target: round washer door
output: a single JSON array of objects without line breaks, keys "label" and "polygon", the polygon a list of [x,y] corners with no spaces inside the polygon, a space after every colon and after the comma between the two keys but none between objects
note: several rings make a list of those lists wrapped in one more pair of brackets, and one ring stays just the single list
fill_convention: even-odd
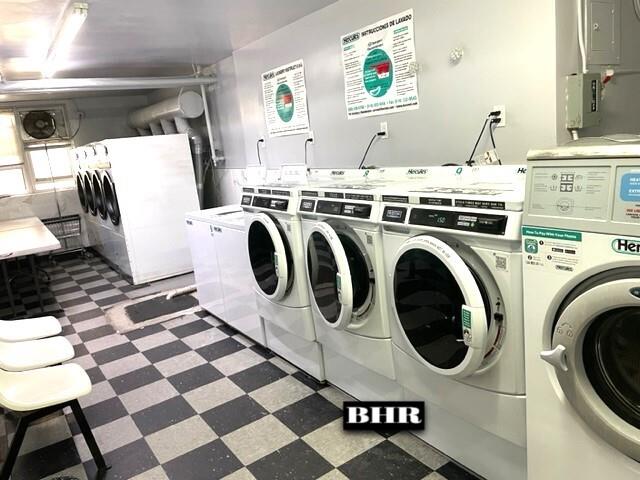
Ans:
[{"label": "round washer door", "polygon": [[87,171],[84,176],[84,189],[85,197],[87,204],[87,210],[91,215],[95,216],[97,211],[95,198],[92,185],[92,180],[90,175]]},{"label": "round washer door", "polygon": [[346,253],[338,234],[328,223],[320,222],[314,225],[307,242],[307,271],[313,300],[325,323],[332,328],[341,329],[345,328],[350,321],[353,310],[354,293],[351,273]]},{"label": "round washer door", "polygon": [[563,304],[553,331],[552,349],[541,353],[542,358],[553,365],[560,385],[567,399],[586,423],[606,441],[617,449],[635,460],[640,461],[640,271],[636,267],[633,272],[620,271],[628,277],[619,279],[615,273],[612,280],[606,280],[606,276],[601,277],[602,282],[591,283],[590,288],[579,292]]},{"label": "round washer door", "polygon": [[289,284],[289,276],[293,273],[290,268],[292,261],[290,253],[286,247],[286,239],[272,218],[262,212],[252,216],[247,233],[248,251],[251,266],[256,283],[265,296],[274,301],[281,300],[286,294]]},{"label": "round washer door", "polygon": [[92,185],[94,194],[95,204],[97,212],[102,219],[107,219],[107,211],[105,203],[104,195],[102,187],[102,182],[100,177],[100,173],[96,171],[93,174],[92,181]]},{"label": "round washer door", "polygon": [[108,172],[104,172],[102,186],[104,197],[106,210],[113,225],[118,225],[120,222],[120,211],[116,193],[115,186]]},{"label": "round washer door", "polygon": [[449,245],[438,239],[424,234],[413,238],[404,243],[397,253],[393,265],[393,291],[395,316],[415,355],[429,368],[436,373],[453,378],[464,378],[476,372],[480,366],[488,349],[489,310],[486,292],[462,258]]},{"label": "round washer door", "polygon": [[87,200],[85,194],[85,190],[82,176],[79,172],[76,176],[76,186],[78,198],[81,206],[85,213],[88,212],[88,205]]}]

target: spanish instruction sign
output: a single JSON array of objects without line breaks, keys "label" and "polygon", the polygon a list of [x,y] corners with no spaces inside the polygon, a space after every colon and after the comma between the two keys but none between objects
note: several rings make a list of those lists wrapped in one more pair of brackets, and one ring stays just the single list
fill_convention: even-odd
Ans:
[{"label": "spanish instruction sign", "polygon": [[273,137],[306,133],[309,129],[309,125],[303,59],[277,68],[262,74],[262,82],[265,118],[269,137]]},{"label": "spanish instruction sign", "polygon": [[347,115],[349,119],[399,112],[419,108],[417,80],[415,72],[415,52],[413,10],[411,9],[350,33],[341,37],[341,41]]}]

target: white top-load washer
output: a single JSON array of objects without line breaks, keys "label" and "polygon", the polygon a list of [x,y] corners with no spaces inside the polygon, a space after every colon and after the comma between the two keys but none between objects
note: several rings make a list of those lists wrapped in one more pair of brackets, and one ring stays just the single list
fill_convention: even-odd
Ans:
[{"label": "white top-load washer", "polygon": [[547,150],[531,151],[529,155],[523,238],[527,391],[528,456],[530,479],[552,479],[575,478],[590,480],[605,478],[628,480],[640,478],[640,142],[631,143],[625,138],[582,140]]},{"label": "white top-load washer", "polygon": [[389,313],[396,378],[404,388],[406,400],[425,400],[427,415],[426,429],[419,436],[469,468],[489,479],[526,479],[525,386],[524,368],[520,234],[526,168],[521,166],[449,167],[439,179],[436,172],[432,177],[431,184],[420,188],[399,185],[389,188],[383,193],[380,219],[382,224]]},{"label": "white top-load washer", "polygon": [[245,213],[239,205],[229,205],[210,209],[191,212],[186,215],[186,224],[195,276],[199,303],[206,310],[225,322],[232,327],[262,345],[266,345],[263,323],[258,314],[254,291],[246,286],[251,285],[253,276],[246,253],[245,240]]},{"label": "white top-load washer", "polygon": [[[244,186],[241,203],[246,213],[246,230],[245,243],[251,267],[259,314],[264,321],[267,347],[322,382],[325,378],[321,345],[317,341],[309,302],[300,219],[297,214],[299,181],[289,183],[276,180],[262,184]],[[307,183],[305,177],[301,183]]]}]

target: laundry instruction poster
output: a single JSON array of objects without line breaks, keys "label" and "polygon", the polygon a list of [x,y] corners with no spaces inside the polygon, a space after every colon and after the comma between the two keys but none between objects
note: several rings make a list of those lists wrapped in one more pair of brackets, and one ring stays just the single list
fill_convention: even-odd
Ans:
[{"label": "laundry instruction poster", "polygon": [[269,137],[274,137],[306,133],[309,129],[309,124],[303,59],[283,66],[262,74],[262,82],[265,118]]},{"label": "laundry instruction poster", "polygon": [[419,108],[415,53],[413,9],[411,9],[345,35],[341,37],[341,41],[347,115],[349,119],[399,112]]}]

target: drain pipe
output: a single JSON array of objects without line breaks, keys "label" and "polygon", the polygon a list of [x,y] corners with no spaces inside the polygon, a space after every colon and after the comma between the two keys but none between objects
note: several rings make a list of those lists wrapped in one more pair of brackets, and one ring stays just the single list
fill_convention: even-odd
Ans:
[{"label": "drain pipe", "polygon": [[170,300],[177,296],[193,292],[197,290],[195,283],[194,285],[190,285],[185,287],[175,289],[168,292],[167,292],[166,296],[166,300]]},{"label": "drain pipe", "polygon": [[204,205],[204,143],[201,135],[197,133],[195,129],[191,127],[186,119],[177,116],[174,120],[177,132],[186,134],[190,141],[194,158],[196,184],[201,210]]}]

